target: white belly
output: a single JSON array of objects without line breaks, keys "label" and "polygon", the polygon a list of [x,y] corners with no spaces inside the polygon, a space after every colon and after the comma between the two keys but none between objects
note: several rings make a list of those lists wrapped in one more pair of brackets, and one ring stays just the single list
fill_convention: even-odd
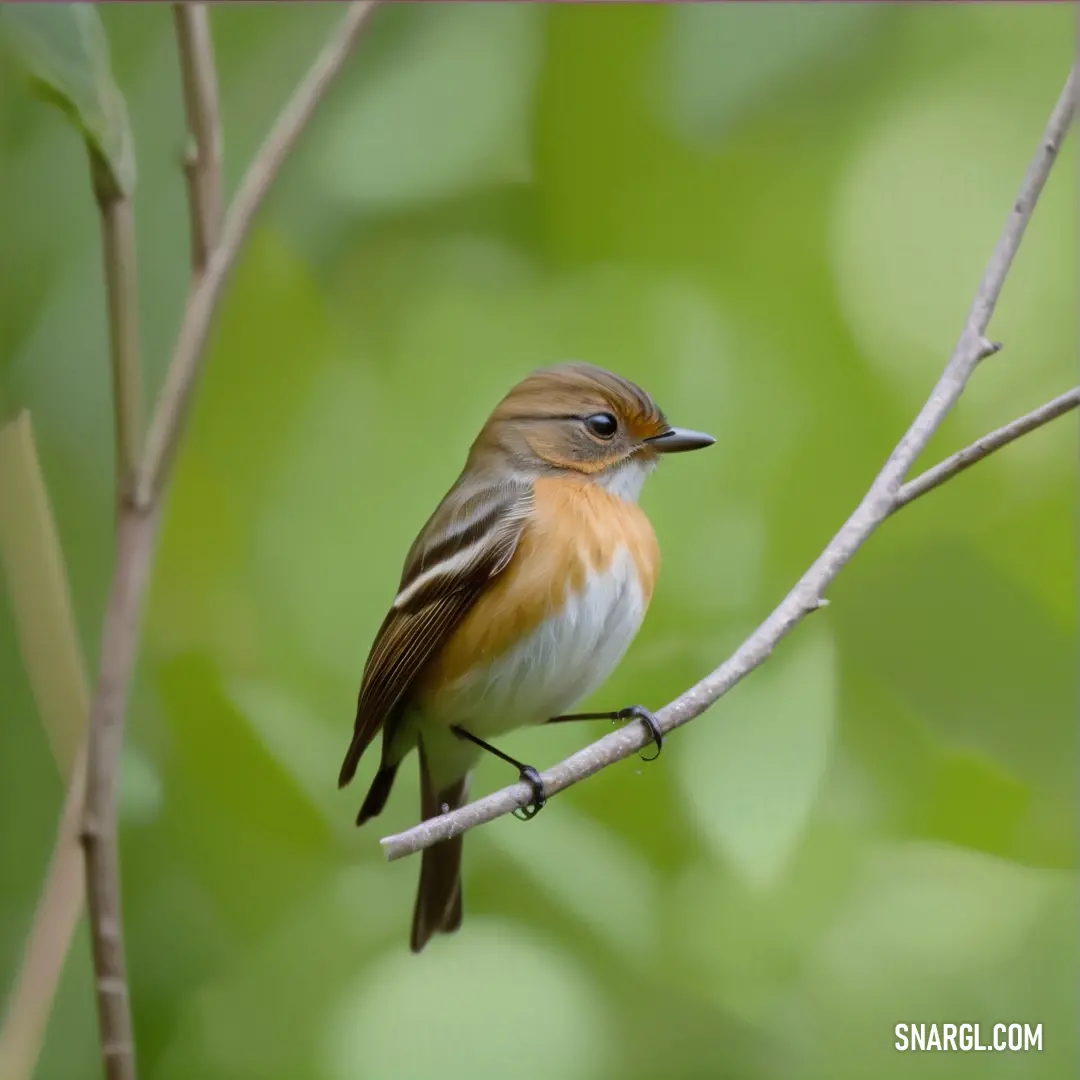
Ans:
[{"label": "white belly", "polygon": [[623,550],[607,571],[591,575],[582,591],[569,597],[561,612],[542,623],[524,639],[484,668],[467,674],[440,694],[436,708],[429,707],[414,720],[422,733],[433,770],[449,781],[469,770],[481,751],[450,733],[450,726],[460,726],[486,741],[519,727],[536,724],[567,712],[601,686],[621,660],[640,627],[645,611],[645,601],[637,571],[629,552]]}]

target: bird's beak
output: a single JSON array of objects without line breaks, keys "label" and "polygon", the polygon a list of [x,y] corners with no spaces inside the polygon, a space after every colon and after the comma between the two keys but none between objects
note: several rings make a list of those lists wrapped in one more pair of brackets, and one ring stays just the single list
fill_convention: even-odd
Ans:
[{"label": "bird's beak", "polygon": [[677,453],[704,448],[714,444],[715,439],[707,434],[686,429],[672,428],[645,441],[659,453]]}]

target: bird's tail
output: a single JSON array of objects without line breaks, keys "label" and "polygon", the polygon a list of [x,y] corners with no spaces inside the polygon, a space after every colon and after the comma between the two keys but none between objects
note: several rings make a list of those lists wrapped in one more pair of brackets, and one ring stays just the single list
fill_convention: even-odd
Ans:
[{"label": "bird's tail", "polygon": [[[419,953],[435,933],[453,933],[460,927],[462,919],[461,867],[463,836],[458,835],[423,851],[419,884],[414,910],[410,943],[413,953]],[[462,806],[467,799],[468,775],[440,791],[434,791],[422,738],[419,742],[421,809],[423,821],[441,814],[444,805],[451,810]]]}]

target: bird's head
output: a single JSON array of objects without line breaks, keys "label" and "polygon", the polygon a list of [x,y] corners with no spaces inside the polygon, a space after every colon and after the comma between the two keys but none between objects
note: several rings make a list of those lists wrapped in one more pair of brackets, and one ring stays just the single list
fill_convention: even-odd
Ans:
[{"label": "bird's head", "polygon": [[573,361],[534,372],[512,389],[495,409],[474,444],[470,456],[470,467],[479,468],[497,463],[523,473],[541,475],[559,472],[578,474],[627,497],[636,498],[644,480],[662,454],[688,451],[712,445],[715,440],[707,434],[673,427],[650,396],[631,381],[593,365]]}]

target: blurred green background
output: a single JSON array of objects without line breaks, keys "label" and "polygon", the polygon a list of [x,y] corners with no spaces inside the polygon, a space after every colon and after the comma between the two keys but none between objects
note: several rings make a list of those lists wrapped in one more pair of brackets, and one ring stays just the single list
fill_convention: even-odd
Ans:
[{"label": "blurred green background", "polygon": [[[574,356],[610,367],[647,386],[675,422],[716,433],[716,450],[665,464],[643,496],[665,554],[660,584],[641,636],[594,706],[661,705],[717,665],[782,597],[856,503],[942,369],[1072,58],[1075,16],[1068,5],[567,6],[453,3],[385,8],[275,189],[228,293],[168,505],[130,718],[122,836],[129,961],[142,1074],[154,1080],[489,1078],[1067,1077],[1076,1071],[1076,424],[1068,418],[1027,438],[892,519],[836,581],[830,607],[798,630],[763,669],[674,739],[656,765],[621,764],[560,797],[529,827],[505,818],[472,834],[466,847],[466,926],[413,958],[406,944],[418,859],[386,865],[376,841],[417,819],[416,779],[408,768],[380,822],[358,832],[351,823],[373,765],[343,794],[334,789],[366,651],[392,597],[406,547],[459,469],[471,439],[498,398],[531,368]],[[112,558],[111,421],[98,225],[79,139],[6,68],[0,71],[0,349],[12,394],[32,410],[88,656],[95,657]],[[990,330],[1007,348],[982,366],[924,465],[1070,386],[1077,375],[1075,149],[1068,147],[1051,179]],[[180,317],[189,272],[179,82],[170,11],[161,4],[102,8],[136,137],[138,234],[147,384],[158,386]],[[50,850],[63,790],[21,663],[10,605],[0,602],[0,988],[14,975]],[[341,9],[314,2],[215,8],[229,190]],[[101,1074],[86,927],[68,964],[38,1076],[70,1080]],[[1042,1054],[901,1054],[892,1048],[897,1022],[1042,1023]],[[519,732],[505,749],[544,767],[605,727]],[[483,793],[514,779],[502,764],[484,762],[473,789]]]}]

